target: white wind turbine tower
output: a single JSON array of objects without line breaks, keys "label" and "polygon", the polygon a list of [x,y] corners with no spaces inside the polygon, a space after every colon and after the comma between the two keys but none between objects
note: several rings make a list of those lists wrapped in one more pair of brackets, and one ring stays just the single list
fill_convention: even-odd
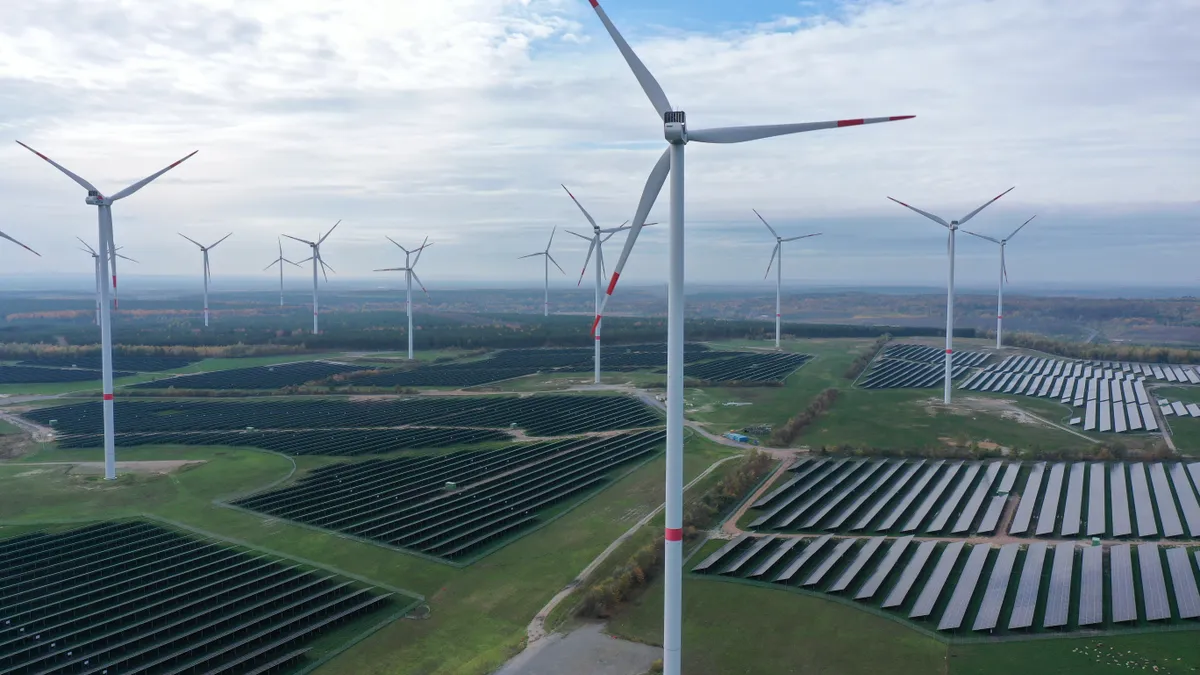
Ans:
[{"label": "white wind turbine tower", "polygon": [[996,348],[1001,350],[1002,346],[1003,293],[1003,287],[1007,280],[1007,274],[1005,260],[1005,252],[1007,243],[1026,225],[1037,216],[1033,216],[1021,225],[1006,238],[998,240],[994,238],[969,231],[962,230],[966,233],[995,243],[1000,246],[1000,273],[998,289]]},{"label": "white wind turbine tower", "polygon": [[[37,151],[18,141],[21,145],[52,165],[88,191],[85,203],[98,207],[99,238],[102,278],[101,291],[102,301],[101,324],[105,473],[105,479],[116,479],[113,414],[111,311],[108,300],[108,270],[111,252],[115,251],[111,208],[114,202],[131,195],[198,152],[194,151],[157,172],[124,188],[111,196],[105,196],[90,183]],[[115,288],[115,273],[112,284]]]},{"label": "white wind turbine tower", "polygon": [[292,261],[284,257],[282,251],[281,241],[277,237],[277,242],[279,249],[278,257],[272,263],[265,267],[263,271],[268,270],[277,264],[279,265],[280,287],[280,307],[284,307],[284,278],[283,274],[284,268],[283,263],[287,263],[297,267],[301,266],[297,263]]},{"label": "white wind turbine tower", "polygon": [[203,254],[203,280],[204,294],[203,298],[204,306],[204,326],[209,327],[209,311],[208,288],[211,275],[209,257],[209,251],[233,234],[231,232],[207,247],[181,233],[179,235],[197,246]]},{"label": "white wind turbine tower", "polygon": [[315,242],[284,234],[283,236],[309,245],[312,253],[310,257],[298,262],[312,261],[313,285],[313,334],[319,334],[318,313],[318,266],[327,282],[328,278],[326,270],[334,271],[332,267],[328,266],[320,256],[320,246],[341,222],[340,219],[323,235],[318,238]]},{"label": "white wind turbine tower", "polygon": [[552,232],[546,250],[522,256],[517,259],[521,259],[540,256],[545,256],[544,308],[544,316],[548,316],[548,275],[549,265],[552,261],[558,269],[565,275],[565,272],[552,257],[550,253],[550,249],[556,229],[556,225]]},{"label": "white wind turbine tower", "polygon": [[776,243],[764,277],[768,276],[772,265],[778,257],[779,262],[776,266],[777,275],[776,292],[775,335],[775,348],[780,349],[781,313],[782,243],[821,235],[823,233],[815,233],[787,238],[782,238],[756,210],[752,209],[755,214],[763,223],[775,238]]},{"label": "white wind turbine tower", "polygon": [[[101,273],[100,256],[89,244],[81,238],[76,238],[83,244],[84,248],[80,249],[90,254],[93,259],[94,263],[95,291],[96,295],[96,310],[95,325],[101,325],[101,306],[102,302],[101,293],[101,285],[103,277]],[[115,257],[127,260],[136,263],[137,261],[114,251]]]},{"label": "white wind turbine tower", "polygon": [[631,229],[609,284],[601,311],[596,318],[598,322],[649,212],[669,173],[671,177],[669,259],[668,356],[666,472],[664,642],[664,674],[680,674],[682,557],[683,435],[684,255],[683,236],[684,214],[684,146],[689,141],[712,143],[736,143],[794,133],[908,119],[913,116],[856,119],[809,123],[688,130],[684,111],[673,110],[663,90],[613,25],[596,0],[589,0],[664,124],[664,136],[669,145],[657,162],[647,181],[631,225]]},{"label": "white wind turbine tower", "polygon": [[944,404],[951,404],[953,343],[954,307],[955,238],[955,234],[960,225],[964,224],[985,208],[1015,188],[1014,186],[1003,192],[960,219],[948,222],[940,217],[913,207],[889,196],[888,199],[924,216],[947,228],[948,232],[947,251],[949,263],[948,270],[946,324],[945,356],[944,363]]},{"label": "white wind turbine tower", "polygon": [[[428,293],[414,270],[423,250],[432,244],[428,242],[427,236],[421,246],[411,251],[400,245],[389,237],[386,238],[404,252],[406,257],[404,267],[378,269],[374,271],[405,271],[406,283],[406,301],[407,323],[408,360],[413,360],[414,356],[412,301],[412,282],[415,278],[421,289],[428,298]],[[416,259],[411,258],[412,254],[416,254]]]}]

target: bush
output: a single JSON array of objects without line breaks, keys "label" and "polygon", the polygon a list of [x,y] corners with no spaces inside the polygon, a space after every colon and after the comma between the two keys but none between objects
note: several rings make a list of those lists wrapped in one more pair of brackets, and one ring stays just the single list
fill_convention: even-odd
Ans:
[{"label": "bush", "polygon": [[835,388],[828,388],[817,395],[807,408],[791,418],[785,425],[773,431],[769,440],[770,445],[778,447],[787,447],[798,436],[800,432],[822,414],[829,409],[839,396],[839,390]]},{"label": "bush", "polygon": [[845,373],[844,377],[852,381],[857,379],[865,370],[881,349],[883,349],[892,338],[890,334],[884,334],[877,339],[868,350],[857,356]]}]

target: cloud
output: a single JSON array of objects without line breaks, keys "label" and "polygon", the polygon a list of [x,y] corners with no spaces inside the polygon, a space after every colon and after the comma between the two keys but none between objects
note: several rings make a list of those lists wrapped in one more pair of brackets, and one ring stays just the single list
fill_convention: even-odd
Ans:
[{"label": "cloud", "polygon": [[[277,233],[311,234],[344,218],[325,255],[345,277],[395,263],[382,235],[417,242],[428,233],[436,242],[424,278],[536,280],[539,271],[514,259],[541,246],[551,226],[587,227],[558,184],[566,183],[601,223],[616,224],[631,216],[647,173],[662,149],[661,124],[587,4],[570,0],[440,0],[436,2],[166,0],[99,3],[82,0],[9,0],[0,30],[0,137],[22,139],[108,190],[118,189],[198,147],[201,153],[115,209],[118,237],[148,273],[172,274],[189,253],[174,231],[209,237],[235,230],[213,267],[252,273],[270,260]],[[827,14],[764,15],[717,31],[639,25],[633,0],[608,0],[609,13],[694,127],[916,113],[916,120],[730,146],[688,146],[688,272],[690,279],[759,279],[771,246],[749,209],[758,207],[780,231],[825,231],[824,236],[789,255],[784,273],[797,281],[938,283],[945,270],[941,229],[883,199],[889,194],[949,218],[962,214],[1013,184],[1019,188],[971,222],[983,232],[1000,233],[1039,213],[1009,262],[1012,277],[1036,281],[1194,283],[1200,139],[1199,49],[1200,9],[1190,0],[1047,3],[1036,0],[907,0],[850,2]],[[95,217],[77,187],[14,144],[0,145],[0,196],[9,207],[2,229],[47,254],[42,260],[3,250],[5,272],[75,271],[88,263],[65,248],[74,234],[95,240]],[[624,278],[652,282],[664,278],[666,227],[647,230]],[[961,244],[963,277],[989,283],[994,276],[986,241]],[[587,243],[564,236],[555,255],[568,269],[582,261]],[[666,221],[665,194],[651,217]]]}]

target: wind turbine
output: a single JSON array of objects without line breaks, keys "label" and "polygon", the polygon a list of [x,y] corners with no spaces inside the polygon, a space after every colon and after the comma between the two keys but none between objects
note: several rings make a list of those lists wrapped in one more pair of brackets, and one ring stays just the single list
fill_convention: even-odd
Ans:
[{"label": "wind turbine", "polygon": [[277,237],[277,243],[279,247],[279,255],[273,262],[264,268],[264,271],[269,270],[272,266],[279,265],[280,279],[280,307],[284,307],[284,293],[283,264],[285,262],[297,267],[302,267],[297,263],[283,257],[281,242]]},{"label": "wind turbine", "polygon": [[320,256],[320,246],[341,222],[340,219],[323,235],[318,238],[315,242],[284,234],[283,236],[306,244],[311,246],[312,256],[298,262],[312,261],[313,275],[313,334],[319,334],[318,315],[318,265],[321,269],[322,275],[328,280],[326,270],[334,271],[332,267],[327,265]]},{"label": "wind turbine", "polygon": [[772,265],[778,257],[779,262],[776,266],[777,275],[776,292],[775,335],[775,348],[780,349],[781,311],[781,279],[782,257],[782,243],[821,235],[823,233],[816,233],[787,238],[782,238],[756,210],[752,209],[755,214],[763,223],[775,238],[776,242],[764,278],[768,275]]},{"label": "wind turbine", "polygon": [[994,238],[966,230],[962,230],[968,234],[993,242],[1000,246],[1000,276],[998,286],[996,345],[997,350],[1002,348],[1003,290],[1003,286],[1007,281],[1007,274],[1005,262],[1005,251],[1007,243],[1024,227],[1036,217],[1036,214],[1021,225],[1006,238],[998,240]]},{"label": "wind turbine", "polygon": [[684,146],[689,141],[712,143],[736,143],[794,133],[908,119],[913,116],[853,119],[811,123],[687,130],[685,112],[673,110],[663,90],[611,22],[596,0],[589,1],[635,76],[664,125],[664,136],[669,145],[649,175],[622,252],[608,286],[604,300],[594,322],[598,323],[649,212],[670,172],[671,176],[669,258],[668,358],[666,471],[664,641],[664,674],[680,675],[682,556],[683,448],[684,242]]},{"label": "wind turbine", "polygon": [[[104,436],[105,478],[110,481],[116,478],[113,415],[111,312],[108,300],[108,268],[110,260],[110,252],[115,252],[111,207],[114,202],[131,195],[198,152],[194,151],[157,172],[124,188],[111,196],[104,196],[91,183],[23,143],[16,141],[21,145],[52,165],[88,191],[85,203],[98,207],[99,241],[102,273],[101,294],[102,303],[101,322]],[[113,286],[115,290],[115,256],[113,262]]]},{"label": "wind turbine", "polygon": [[[90,254],[93,259],[95,271],[96,312],[95,325],[101,325],[101,306],[102,302],[101,293],[101,286],[103,275],[101,274],[100,255],[85,241],[81,238],[76,238],[83,244],[84,248],[80,249]],[[114,251],[115,257],[127,260],[131,262],[138,262],[135,260]]]},{"label": "wind turbine", "polygon": [[944,363],[944,404],[951,404],[953,341],[953,330],[955,251],[955,235],[960,225],[964,224],[985,208],[1015,188],[1014,186],[1003,192],[960,219],[948,222],[940,217],[913,207],[889,196],[888,199],[928,218],[948,229],[947,252],[949,261],[948,270],[946,324],[945,356]]},{"label": "wind turbine", "polygon": [[[428,293],[415,272],[415,267],[423,250],[432,244],[428,242],[427,236],[421,246],[411,251],[400,245],[389,237],[386,238],[403,251],[404,251],[406,258],[404,267],[378,269],[374,271],[404,271],[406,278],[406,301],[408,348],[408,360],[414,360],[413,345],[412,294],[412,282],[414,277],[428,298]],[[417,258],[409,260],[415,252]]]},{"label": "wind turbine", "polygon": [[[586,240],[590,242],[588,253],[577,286],[580,285],[594,249],[596,254],[595,277],[595,305],[597,314],[599,314],[602,302],[603,276],[604,264],[602,250],[602,244],[617,233],[629,229],[625,223],[615,228],[605,229],[600,228],[593,218],[581,204],[566,187],[561,185],[583,214],[593,228],[593,235],[590,237],[568,230],[568,233]],[[599,322],[595,324],[593,332],[594,338],[594,384],[601,384],[601,326]]]},{"label": "wind turbine", "polygon": [[211,275],[209,259],[209,251],[233,234],[231,232],[207,247],[181,233],[179,235],[197,246],[202,253],[203,257],[204,306],[204,323],[205,327],[209,327],[209,313],[208,288]]},{"label": "wind turbine", "polygon": [[549,265],[552,261],[558,269],[565,275],[565,272],[552,257],[549,251],[557,228],[555,227],[552,231],[546,250],[518,257],[521,259],[539,256],[545,256],[545,274],[544,299],[544,316],[548,316],[548,273]]}]

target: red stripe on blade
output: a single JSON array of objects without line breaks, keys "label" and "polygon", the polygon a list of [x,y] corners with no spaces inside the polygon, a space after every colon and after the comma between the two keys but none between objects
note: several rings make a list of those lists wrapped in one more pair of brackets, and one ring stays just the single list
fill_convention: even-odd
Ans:
[{"label": "red stripe on blade", "polygon": [[894,116],[888,117],[889,121],[896,121],[910,119],[915,118],[915,115],[905,115],[901,116]]},{"label": "red stripe on blade", "polygon": [[598,326],[601,320],[601,315],[596,315],[591,331],[594,336]]},{"label": "red stripe on blade", "polygon": [[110,393],[106,393],[104,394],[103,395],[103,400],[113,400],[114,396],[114,395]]},{"label": "red stripe on blade", "polygon": [[614,272],[606,293],[606,294],[611,295],[613,292],[619,278],[619,273]]},{"label": "red stripe on blade", "polygon": [[682,529],[678,528],[665,528],[665,537],[666,541],[682,541]]},{"label": "red stripe on blade", "polygon": [[599,6],[598,4],[598,0],[590,0],[590,3],[593,8],[597,8]]},{"label": "red stripe on blade", "polygon": [[864,124],[864,119],[858,119],[839,120],[837,123],[837,127],[842,127],[860,125]]}]

